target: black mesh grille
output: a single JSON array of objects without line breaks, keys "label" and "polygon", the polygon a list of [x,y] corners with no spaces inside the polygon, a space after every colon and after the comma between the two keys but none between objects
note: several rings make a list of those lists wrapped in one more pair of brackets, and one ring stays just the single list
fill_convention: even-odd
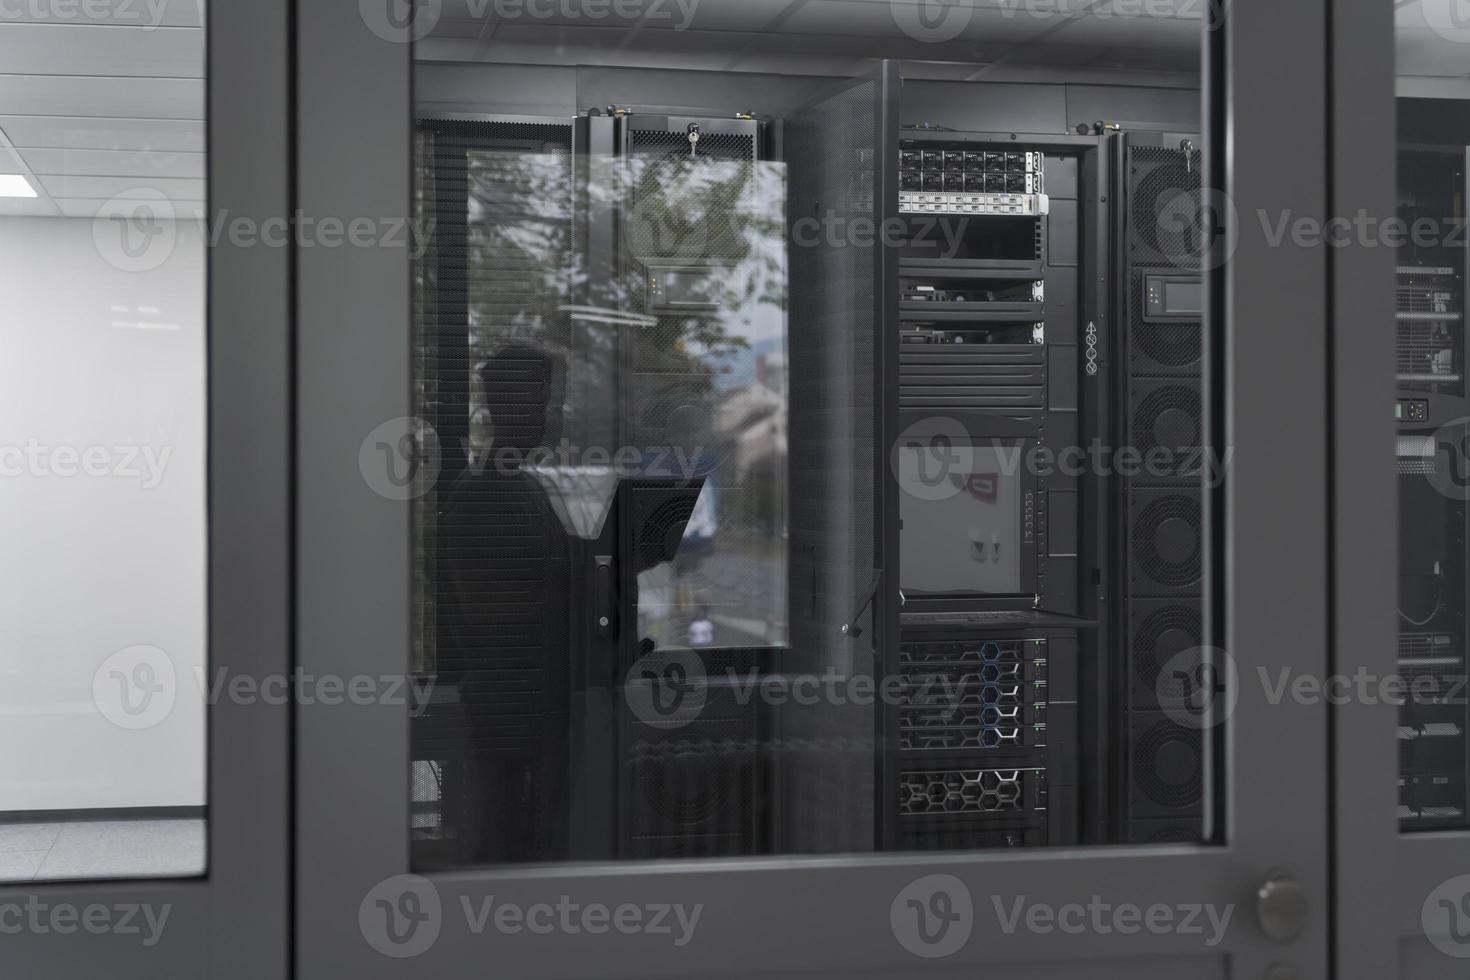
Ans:
[{"label": "black mesh grille", "polygon": [[1202,190],[1202,158],[1196,150],[1188,161],[1179,149],[1140,147],[1132,151],[1133,190],[1129,206],[1130,226],[1135,240],[1134,260],[1141,263],[1197,269],[1206,244]]},{"label": "black mesh grille", "polygon": [[[1135,616],[1145,612],[1135,629],[1132,644],[1134,672],[1140,695],[1160,695],[1172,699],[1180,699],[1187,693],[1183,681],[1171,679],[1163,690],[1159,688],[1161,669],[1182,653],[1199,648],[1202,642],[1202,617],[1199,607],[1187,604],[1161,604],[1154,607],[1136,611]],[[1192,661],[1181,666],[1187,669],[1194,665]]]},{"label": "black mesh grille", "polygon": [[1135,382],[1133,393],[1134,403],[1131,414],[1134,447],[1147,458],[1154,450],[1166,450],[1176,457],[1172,465],[1148,474],[1149,483],[1165,478],[1200,479],[1198,455],[1203,433],[1203,406],[1199,386],[1187,383]]},{"label": "black mesh grille", "polygon": [[1169,809],[1180,809],[1197,805],[1202,797],[1202,733],[1168,721],[1159,721],[1137,736],[1132,753],[1135,786],[1152,804]]},{"label": "black mesh grille", "polygon": [[1140,492],[1135,496],[1132,532],[1133,590],[1136,595],[1167,594],[1183,590],[1198,590],[1202,571],[1202,511],[1198,493]]}]

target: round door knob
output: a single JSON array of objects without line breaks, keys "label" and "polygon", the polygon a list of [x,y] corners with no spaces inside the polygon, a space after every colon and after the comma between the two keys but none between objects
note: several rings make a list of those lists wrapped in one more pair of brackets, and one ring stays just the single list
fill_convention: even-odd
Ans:
[{"label": "round door knob", "polygon": [[1257,894],[1257,914],[1261,929],[1268,938],[1278,942],[1289,942],[1298,938],[1305,930],[1308,912],[1308,898],[1305,890],[1295,879],[1285,876],[1274,876],[1261,886]]}]

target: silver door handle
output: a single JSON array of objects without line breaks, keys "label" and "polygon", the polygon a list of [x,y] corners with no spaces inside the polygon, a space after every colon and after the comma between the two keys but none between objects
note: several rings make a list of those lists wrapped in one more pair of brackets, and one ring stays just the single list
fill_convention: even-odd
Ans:
[{"label": "silver door handle", "polygon": [[1283,943],[1295,940],[1306,930],[1309,906],[1307,893],[1298,881],[1284,874],[1271,876],[1257,891],[1257,917],[1263,933],[1272,940]]}]

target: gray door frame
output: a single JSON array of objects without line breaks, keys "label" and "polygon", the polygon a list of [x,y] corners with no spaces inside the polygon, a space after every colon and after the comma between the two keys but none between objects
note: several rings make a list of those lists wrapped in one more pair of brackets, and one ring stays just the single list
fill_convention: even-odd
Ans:
[{"label": "gray door frame", "polygon": [[[1393,410],[1396,397],[1393,330],[1396,250],[1358,242],[1328,250],[1330,327],[1332,512],[1330,647],[1336,676],[1391,677],[1397,670],[1398,529]],[[1361,980],[1399,976],[1399,937],[1419,932],[1419,910],[1429,890],[1408,857],[1421,843],[1400,837],[1398,826],[1398,710],[1390,704],[1351,700],[1331,707],[1335,925],[1332,951],[1336,976]],[[1394,5],[1331,0],[1331,141],[1328,146],[1331,195],[1329,215],[1350,217],[1362,210],[1385,219],[1397,214]]]},{"label": "gray door frame", "polygon": [[[1329,976],[1329,716],[1324,705],[1269,702],[1260,684],[1245,683],[1225,731],[1226,846],[792,859],[652,865],[585,865],[409,877],[409,716],[402,705],[305,705],[298,710],[296,963],[300,979],[495,976],[522,978],[726,976],[911,976],[969,976],[1002,962],[1004,976],[1259,977],[1281,964],[1303,979]],[[1233,154],[1220,174],[1240,214],[1232,259],[1218,278],[1226,388],[1216,394],[1227,444],[1236,450],[1218,555],[1225,570],[1224,640],[1243,678],[1283,664],[1319,677],[1328,671],[1329,371],[1301,367],[1328,363],[1327,260],[1322,249],[1272,243],[1257,214],[1326,214],[1328,0],[1271,3],[1237,0],[1221,32],[1211,33],[1210,102]],[[410,647],[410,507],[372,492],[359,469],[359,448],[374,428],[410,415],[410,256],[401,248],[337,248],[298,252],[297,643],[301,667],[316,675],[403,675]],[[366,30],[356,4],[311,3],[298,8],[300,205],[310,215],[381,218],[410,213],[411,47]],[[583,905],[704,905],[696,941],[676,949],[664,935],[470,933],[460,904],[489,898],[524,908],[569,897]],[[1114,905],[1233,905],[1234,917],[1223,944],[1209,949],[1197,935],[1003,931],[990,897],[1061,907],[1098,897]],[[975,932],[966,947],[944,960],[922,961],[901,948],[889,926],[890,907],[905,885],[932,873],[958,876],[975,896]],[[409,960],[375,951],[364,926],[379,899],[405,911],[439,909],[433,943]],[[1309,909],[1303,933],[1291,942],[1271,942],[1256,923],[1256,891],[1274,871],[1292,876],[1306,892]],[[1281,413],[1272,392],[1287,393],[1294,411]],[[410,891],[417,906],[395,904]]]},{"label": "gray door frame", "polygon": [[[37,978],[113,977],[122,980],[207,976],[230,980],[286,980],[290,964],[290,707],[222,698],[208,709],[208,868],[205,877],[187,880],[32,883],[0,886],[0,906],[33,902],[42,910],[150,905],[169,914],[158,944],[146,947],[134,933],[65,931],[43,910],[45,928],[0,936],[0,960],[7,975]],[[208,665],[217,677],[288,678],[291,666],[291,252],[224,236],[208,255]],[[252,0],[248,3],[211,2],[208,9],[208,214],[261,221],[290,213],[290,21],[288,0]]]},{"label": "gray door frame", "polygon": [[[1382,326],[1393,322],[1396,251],[1379,236],[1331,250],[1334,534],[1332,644],[1337,676],[1387,678],[1397,675],[1399,540],[1394,467],[1376,463],[1394,458],[1396,382],[1386,365],[1394,363],[1393,334]],[[1340,976],[1416,980],[1464,977],[1466,960],[1445,955],[1426,933],[1421,914],[1445,881],[1470,873],[1470,831],[1401,835],[1397,818],[1398,708],[1378,698],[1378,703],[1353,702],[1333,707],[1335,886],[1338,927],[1333,945]],[[1333,216],[1352,218],[1361,211],[1379,219],[1397,216],[1396,40],[1392,5],[1333,0],[1333,138],[1330,148]],[[1450,947],[1469,954],[1470,947],[1457,939]]]}]

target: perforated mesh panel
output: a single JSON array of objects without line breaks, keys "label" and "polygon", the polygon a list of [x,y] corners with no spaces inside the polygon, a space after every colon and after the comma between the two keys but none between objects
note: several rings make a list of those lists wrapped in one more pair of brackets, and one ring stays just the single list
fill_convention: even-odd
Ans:
[{"label": "perforated mesh panel", "polygon": [[900,774],[899,812],[905,816],[948,814],[991,814],[1022,810],[1024,806],[1023,781],[1031,774],[1018,770],[949,770],[945,771],[910,771]]},{"label": "perforated mesh panel", "polygon": [[1134,147],[1131,157],[1133,187],[1128,210],[1132,232],[1136,239],[1133,260],[1138,263],[1163,265],[1181,268],[1197,268],[1206,243],[1202,191],[1202,158],[1198,150],[1191,154],[1187,164],[1184,154],[1176,148]]},{"label": "perforated mesh panel", "polygon": [[1137,595],[1166,595],[1180,591],[1198,591],[1201,582],[1203,535],[1201,506],[1197,494],[1161,492],[1140,492],[1135,496],[1131,537],[1133,566],[1133,592]]},{"label": "perforated mesh panel", "polygon": [[1152,804],[1167,809],[1181,809],[1197,805],[1201,800],[1203,788],[1203,742],[1201,731],[1185,728],[1171,721],[1161,720],[1136,735],[1132,753],[1134,786]]}]

